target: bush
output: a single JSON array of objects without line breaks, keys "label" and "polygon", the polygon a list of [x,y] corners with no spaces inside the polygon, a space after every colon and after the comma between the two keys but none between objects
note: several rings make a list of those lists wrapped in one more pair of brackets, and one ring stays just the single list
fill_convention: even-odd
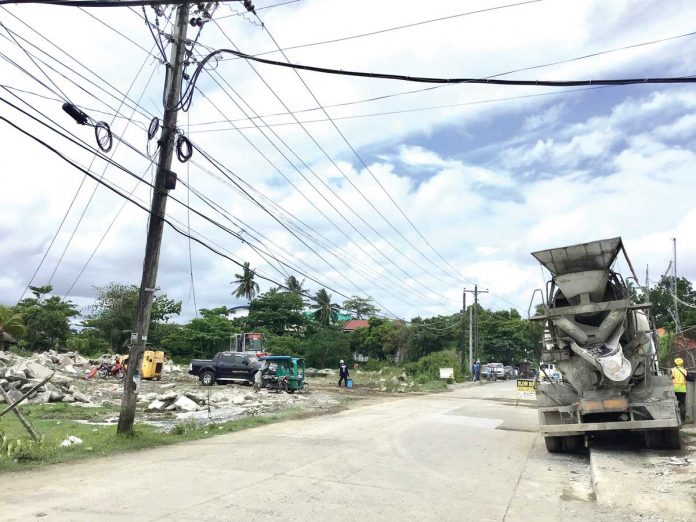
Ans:
[{"label": "bush", "polygon": [[434,352],[422,358],[415,362],[408,363],[403,366],[405,372],[413,377],[417,383],[422,384],[439,379],[439,369],[452,367],[454,370],[454,382],[463,382],[463,377],[457,355],[453,350]]}]

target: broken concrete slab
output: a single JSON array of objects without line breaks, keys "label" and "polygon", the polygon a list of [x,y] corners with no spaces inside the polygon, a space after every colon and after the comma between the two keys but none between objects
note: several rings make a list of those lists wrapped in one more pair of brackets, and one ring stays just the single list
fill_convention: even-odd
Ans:
[{"label": "broken concrete slab", "polygon": [[157,400],[153,400],[147,407],[145,411],[148,412],[160,412],[164,411],[167,405],[167,403]]},{"label": "broken concrete slab", "polygon": [[192,400],[185,396],[180,396],[173,404],[174,407],[177,411],[188,412],[198,411],[198,405]]},{"label": "broken concrete slab", "polygon": [[164,402],[169,401],[176,400],[178,396],[177,392],[173,391],[168,392],[157,396],[157,400],[164,401]]},{"label": "broken concrete slab", "polygon": [[78,391],[74,391],[73,393],[72,391],[72,395],[76,401],[86,403],[90,402],[90,397],[83,393]]}]

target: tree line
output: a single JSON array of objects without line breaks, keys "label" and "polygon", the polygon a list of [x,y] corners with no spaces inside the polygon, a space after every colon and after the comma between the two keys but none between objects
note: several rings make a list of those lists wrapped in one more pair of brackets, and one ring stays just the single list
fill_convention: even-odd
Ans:
[{"label": "tree line", "polygon": [[[372,361],[413,362],[437,352],[450,352],[454,361],[461,361],[461,348],[468,355],[468,333],[459,313],[425,318],[417,317],[408,322],[379,317],[379,311],[369,299],[353,297],[338,305],[324,288],[311,295],[304,288],[304,282],[290,275],[282,286],[260,293],[251,268],[246,263],[242,274],[235,274],[233,296],[248,299],[249,312],[246,317],[236,317],[227,305],[199,310],[199,316],[181,324],[174,319],[181,313],[182,303],[160,293],[154,299],[148,342],[178,359],[207,358],[230,347],[230,338],[234,333],[261,332],[266,336],[268,350],[274,353],[304,357],[308,366],[334,367],[340,359],[351,360],[356,353]],[[127,350],[135,319],[138,300],[138,289],[135,285],[111,284],[96,288],[95,303],[81,311],[70,301],[54,295],[50,286],[30,287],[31,295],[13,306],[0,305],[0,332],[6,345],[6,335],[17,340],[21,348],[37,351],[53,348],[77,350],[84,354],[121,353]],[[501,362],[514,365],[526,360],[538,361],[541,335],[540,326],[525,319],[514,309],[494,311],[478,306],[479,346],[475,357],[484,362]],[[673,304],[670,278],[666,276],[650,291],[648,298],[653,304],[652,314],[656,325],[674,331]],[[688,280],[680,277],[678,284],[680,298],[685,304],[679,308],[682,329],[696,325],[696,308],[696,292]],[[347,333],[342,330],[346,320],[339,320],[342,312],[346,318],[367,319],[367,326]],[[636,294],[633,299],[642,300],[644,296]]]}]

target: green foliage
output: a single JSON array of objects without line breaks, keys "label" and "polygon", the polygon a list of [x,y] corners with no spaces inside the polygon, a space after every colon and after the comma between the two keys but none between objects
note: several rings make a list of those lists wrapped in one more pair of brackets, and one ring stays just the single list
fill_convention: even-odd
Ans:
[{"label": "green foliage", "polygon": [[332,296],[322,287],[315,295],[315,303],[309,306],[314,310],[314,317],[322,326],[330,326],[328,325],[337,321],[339,308],[337,304],[331,302]]},{"label": "green foliage", "polygon": [[287,291],[292,292],[299,294],[302,294],[304,290],[303,286],[305,282],[305,279],[299,280],[293,275],[291,275],[286,278],[285,284]]},{"label": "green foliage", "polygon": [[350,349],[348,336],[341,331],[334,329],[326,328],[322,328],[314,334],[305,339],[303,343],[304,347],[304,354],[305,362],[307,367],[323,368],[334,368],[338,366],[340,360],[342,359],[348,363],[353,358]]},{"label": "green foliage", "polygon": [[[95,304],[90,307],[90,313],[83,322],[83,326],[97,330],[102,339],[109,343],[112,352],[120,352],[128,343],[135,326],[139,296],[139,288],[134,285],[124,285],[116,283],[111,283],[105,286],[95,288],[97,295]],[[156,323],[168,321],[171,316],[181,313],[181,303],[170,299],[164,294],[155,296],[153,301],[150,328],[156,336]]]},{"label": "green foliage", "polygon": [[14,308],[15,313],[21,315],[26,326],[26,336],[27,346],[30,350],[55,348],[63,344],[71,334],[70,319],[80,314],[74,304],[57,296],[46,297],[54,289],[49,285],[41,287],[30,287],[34,297],[21,300]]},{"label": "green foliage", "polygon": [[282,336],[270,335],[266,341],[268,350],[275,355],[286,355],[296,357],[304,357],[305,345],[299,338],[291,336]]},{"label": "green foliage", "polygon": [[205,358],[211,358],[215,353],[229,349],[230,336],[237,331],[235,323],[227,319],[221,309],[201,310],[203,316],[192,320],[186,325],[171,325],[168,332],[162,337],[159,343],[161,347],[170,353],[172,357]]},{"label": "green foliage", "polygon": [[255,329],[262,326],[278,336],[286,335],[304,336],[310,326],[308,319],[302,313],[304,306],[301,296],[296,292],[283,291],[274,288],[251,301],[248,315],[245,321],[249,329]]},{"label": "green foliage", "polygon": [[380,311],[374,305],[372,299],[363,298],[356,296],[354,296],[344,301],[342,307],[349,312],[353,314],[356,319],[362,319],[375,316]]},{"label": "green foliage", "polygon": [[419,359],[418,361],[408,363],[403,366],[405,372],[414,378],[415,382],[419,384],[423,384],[432,381],[439,380],[439,368],[454,368],[454,379],[458,382],[463,382],[463,377],[458,360],[457,354],[451,350],[432,353]]},{"label": "green foliage", "polygon": [[[652,288],[649,293],[649,300],[652,304],[652,308],[651,312],[657,327],[664,327],[671,331],[675,330],[674,320],[671,312],[674,308],[674,301],[672,291],[674,278],[670,276],[663,276],[657,285]],[[691,282],[684,277],[677,277],[677,294],[680,300],[690,304],[696,307],[696,293]],[[696,309],[690,307],[682,304],[678,304],[681,326],[684,327],[696,325]]]},{"label": "green foliage", "polygon": [[24,322],[24,318],[12,308],[5,305],[0,305],[0,332],[4,332],[12,337],[16,340],[27,334],[27,328]]},{"label": "green foliage", "polygon": [[408,348],[412,332],[402,321],[390,321],[379,318],[373,317],[369,319],[367,328],[359,328],[353,331],[349,340],[350,347],[352,352],[381,360],[388,359],[392,361],[400,361]]},{"label": "green foliage", "polygon": [[250,263],[246,261],[243,265],[243,274],[235,274],[235,280],[230,283],[238,285],[232,294],[237,298],[246,297],[250,302],[257,294],[259,290],[259,285],[254,281],[255,271],[250,268]]},{"label": "green foliage", "polygon": [[102,337],[101,333],[97,330],[92,328],[84,328],[83,330],[70,336],[66,341],[66,345],[69,350],[77,351],[82,354],[98,355],[110,352],[111,351],[111,347],[108,341]]},{"label": "green foliage", "polygon": [[479,310],[479,359],[483,362],[502,362],[509,365],[516,364],[523,360],[532,360],[537,358],[537,353],[540,349],[539,343],[542,333],[541,324],[521,319],[517,310],[505,310],[493,312],[486,310]]}]

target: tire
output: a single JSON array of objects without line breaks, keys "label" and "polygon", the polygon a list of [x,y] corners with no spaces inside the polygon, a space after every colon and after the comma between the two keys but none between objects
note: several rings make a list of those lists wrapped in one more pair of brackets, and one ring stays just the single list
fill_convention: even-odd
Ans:
[{"label": "tire", "polygon": [[559,437],[562,439],[562,443],[563,451],[567,453],[574,453],[576,454],[583,453],[585,449],[584,442],[584,436],[580,435],[578,436],[571,436]]},{"label": "tire", "polygon": [[292,394],[296,391],[293,389],[289,389],[289,388],[285,390],[287,394]]},{"label": "tire", "polygon": [[116,375],[117,379],[123,379],[125,376],[125,371],[122,369],[118,371]]},{"label": "tire", "polygon": [[546,436],[545,439],[546,448],[549,453],[558,453],[562,452],[563,448],[563,437],[553,436]]},{"label": "tire", "polygon": [[680,432],[679,428],[663,429],[662,434],[663,445],[664,449],[674,450],[678,450],[681,448],[680,437]]},{"label": "tire", "polygon": [[209,371],[206,371],[201,374],[200,379],[202,385],[205,386],[211,386],[216,383],[215,382],[215,376],[213,372]]}]

